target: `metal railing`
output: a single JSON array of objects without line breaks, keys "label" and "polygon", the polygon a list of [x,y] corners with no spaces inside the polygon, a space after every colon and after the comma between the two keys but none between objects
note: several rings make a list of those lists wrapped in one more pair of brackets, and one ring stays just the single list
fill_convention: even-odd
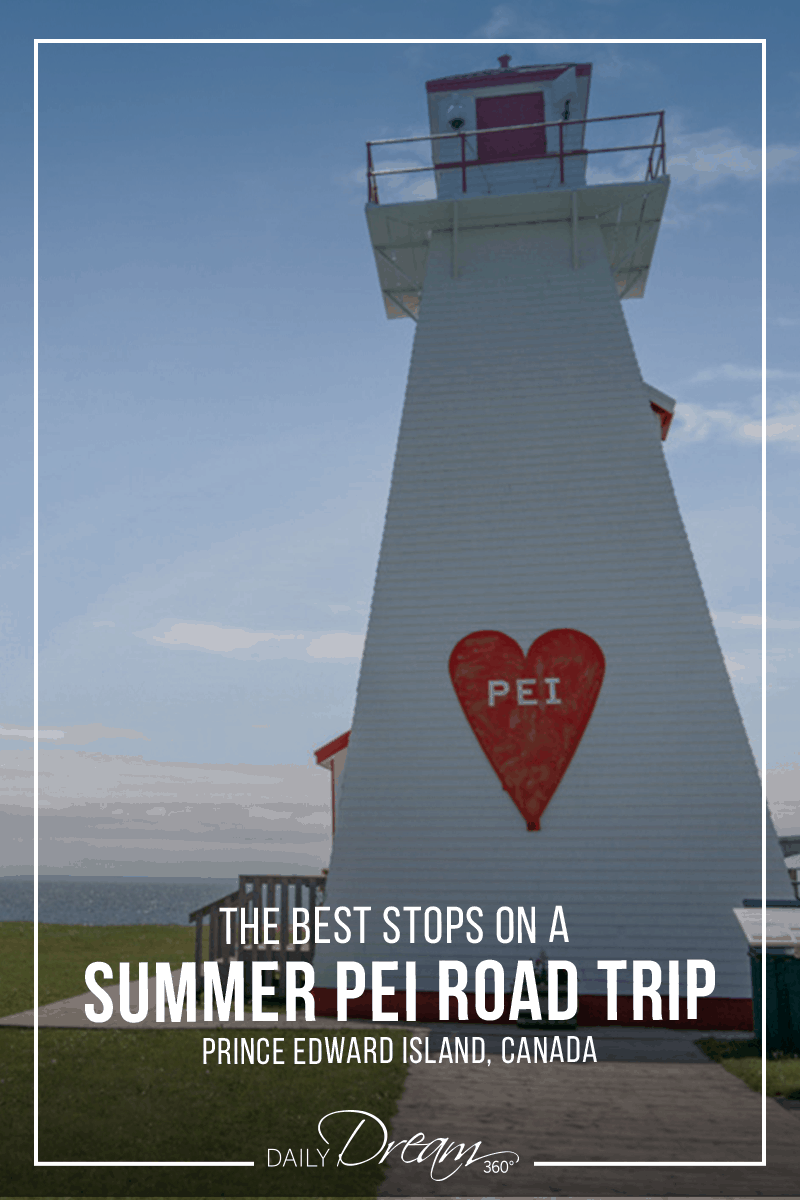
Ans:
[{"label": "metal railing", "polygon": [[[461,193],[467,193],[467,172],[470,167],[495,165],[499,163],[542,161],[559,161],[560,183],[565,183],[565,162],[568,158],[629,151],[649,151],[644,181],[666,174],[666,152],[664,110],[569,121],[542,122],[392,139],[373,140],[366,142],[368,202],[380,204],[377,179],[384,176],[413,174],[434,171],[461,170]],[[511,154],[507,156],[492,157],[491,161],[481,162],[479,157],[467,158],[467,139],[492,134],[535,129],[558,129],[559,149],[555,151],[529,155]],[[580,127],[607,122],[639,119],[657,117],[656,126],[652,141],[640,144],[572,149],[564,149],[564,129]],[[460,141],[460,157],[452,162],[434,162],[425,166],[376,169],[373,158],[373,147],[425,142],[432,143],[456,139]]]}]

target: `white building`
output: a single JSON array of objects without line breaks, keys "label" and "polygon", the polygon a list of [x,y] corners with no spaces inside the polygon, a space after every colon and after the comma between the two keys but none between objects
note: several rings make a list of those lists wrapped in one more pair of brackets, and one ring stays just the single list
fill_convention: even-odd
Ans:
[{"label": "white building", "polygon": [[[643,181],[587,186],[584,124],[590,75],[588,63],[511,69],[502,69],[428,83],[432,134],[456,133],[433,141],[438,199],[382,205],[373,175],[367,214],[387,314],[418,320],[346,768],[337,786],[336,835],[325,904],[372,907],[374,932],[363,946],[318,946],[316,964],[320,1011],[331,1010],[336,959],[416,959],[420,992],[435,992],[438,959],[499,960],[511,978],[515,962],[545,948],[579,967],[582,1024],[605,1018],[605,976],[596,961],[622,958],[620,1020],[629,1020],[632,960],[672,960],[709,959],[717,970],[714,995],[700,1002],[699,1028],[747,1027],[751,983],[745,943],[732,909],[761,891],[761,802],[759,781],[661,451],[674,402],[642,381],[620,300],[642,295],[667,194],[661,119],[650,152],[643,152]],[[539,946],[454,942],[387,947],[380,915],[387,906],[480,906],[490,927],[498,906],[537,906]],[[601,649],[606,671],[582,736],[557,721],[568,717],[574,681],[547,691],[562,670],[521,656],[543,635],[566,628],[592,640]],[[461,639],[493,630],[518,643],[522,676],[473,660],[486,710],[466,717],[447,667]],[[535,829],[512,800],[472,727],[501,720],[516,748],[514,769],[533,778],[549,771],[555,787]],[[772,831],[767,846],[771,897],[793,896]],[[545,943],[556,905],[563,906],[570,942]],[[575,751],[559,780],[553,745],[565,737]],[[488,134],[498,124],[530,127]]]}]

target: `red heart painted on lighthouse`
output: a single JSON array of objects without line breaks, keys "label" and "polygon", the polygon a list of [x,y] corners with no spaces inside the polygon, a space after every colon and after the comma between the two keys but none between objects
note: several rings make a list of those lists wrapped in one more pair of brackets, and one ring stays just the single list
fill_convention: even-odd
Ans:
[{"label": "red heart painted on lighthouse", "polygon": [[451,653],[449,667],[453,686],[474,734],[506,790],[526,821],[528,830],[540,829],[540,818],[560,782],[580,742],[593,711],[603,680],[606,660],[595,640],[575,629],[555,629],[535,639],[526,656],[516,641],[499,631],[477,631],[462,638]]}]

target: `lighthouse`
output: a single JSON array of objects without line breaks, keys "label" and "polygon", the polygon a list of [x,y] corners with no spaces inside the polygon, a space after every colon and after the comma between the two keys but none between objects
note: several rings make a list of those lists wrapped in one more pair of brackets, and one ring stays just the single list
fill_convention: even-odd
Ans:
[{"label": "lighthouse", "polygon": [[[516,962],[545,951],[576,964],[581,1024],[606,1020],[607,961],[618,962],[619,1021],[631,1020],[634,962],[656,963],[666,980],[672,962],[684,997],[690,959],[713,963],[714,989],[699,1000],[697,1028],[747,1028],[751,987],[746,949],[732,909],[761,892],[761,795],[758,775],[712,624],[662,451],[675,402],[641,378],[622,303],[643,298],[668,191],[663,113],[589,117],[590,63],[515,66],[503,55],[497,68],[428,82],[431,163],[405,175],[415,184],[432,178],[436,195],[397,203],[380,196],[401,169],[379,166],[383,143],[370,144],[367,220],[386,315],[417,324],[345,770],[336,784],[336,831],[325,905],[371,910],[362,943],[317,945],[315,965],[319,1010],[332,1012],[337,958],[369,962],[413,956],[420,998],[436,993],[440,959],[461,960],[471,979],[480,960],[500,962],[510,992]],[[464,926],[437,940],[434,916],[424,937],[423,915],[479,908],[487,936],[475,945]],[[495,913],[528,914],[537,913],[537,944],[495,938]],[[766,846],[769,896],[791,899],[789,882],[771,827]],[[638,178],[613,179],[613,148],[642,161]],[[388,907],[402,914],[404,947],[388,946],[382,916]],[[548,944],[552,916],[560,907],[568,935]],[[409,947],[407,912],[419,914],[415,943]]]}]

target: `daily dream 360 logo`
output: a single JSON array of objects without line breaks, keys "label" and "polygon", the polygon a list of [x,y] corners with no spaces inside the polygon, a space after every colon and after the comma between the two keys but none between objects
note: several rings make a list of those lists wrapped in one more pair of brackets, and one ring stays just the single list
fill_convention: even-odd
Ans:
[{"label": "daily dream 360 logo", "polygon": [[[505,1173],[520,1160],[516,1151],[498,1150],[481,1153],[482,1141],[472,1144],[458,1143],[445,1137],[428,1138],[425,1133],[419,1132],[406,1139],[390,1142],[388,1128],[377,1116],[363,1110],[346,1109],[327,1114],[318,1121],[318,1133],[328,1149],[303,1147],[284,1150],[273,1147],[267,1149],[267,1167],[285,1167],[324,1166],[329,1153],[339,1147],[335,1162],[337,1167],[358,1167],[377,1159],[383,1164],[394,1151],[398,1151],[401,1161],[410,1165],[430,1162],[430,1174],[433,1181],[442,1182],[451,1178],[464,1167],[483,1163],[483,1173]],[[326,1134],[326,1121],[337,1116],[353,1116],[353,1122],[348,1124],[336,1143],[332,1143]],[[382,1138],[380,1147],[365,1157],[359,1157],[359,1134],[364,1142],[364,1126],[366,1134],[378,1132]]]}]

